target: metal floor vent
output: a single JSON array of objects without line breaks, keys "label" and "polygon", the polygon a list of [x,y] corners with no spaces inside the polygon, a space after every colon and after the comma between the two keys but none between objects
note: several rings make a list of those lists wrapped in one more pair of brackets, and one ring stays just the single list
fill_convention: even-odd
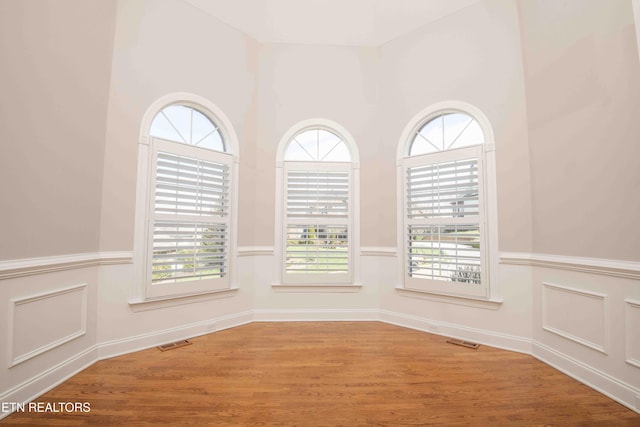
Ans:
[{"label": "metal floor vent", "polygon": [[469,348],[473,349],[477,349],[480,345],[476,343],[466,341],[458,339],[455,339],[451,338],[445,342],[449,343]]},{"label": "metal floor vent", "polygon": [[181,340],[183,341],[178,341],[161,345],[157,347],[159,350],[164,351],[170,350],[190,345],[193,343],[187,340]]}]

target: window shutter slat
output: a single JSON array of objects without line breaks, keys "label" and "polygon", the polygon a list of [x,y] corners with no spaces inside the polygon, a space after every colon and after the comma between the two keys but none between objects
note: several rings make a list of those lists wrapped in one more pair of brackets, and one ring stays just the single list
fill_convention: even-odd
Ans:
[{"label": "window shutter slat", "polygon": [[303,217],[331,216],[347,216],[349,208],[348,204],[349,194],[349,172],[309,171],[289,171],[287,175],[287,193],[286,208],[287,216]]},{"label": "window shutter slat", "polygon": [[[407,190],[406,210],[408,218],[428,218],[463,217],[479,215],[478,182],[478,168],[477,159],[465,159],[423,166],[407,168],[406,180]],[[426,171],[428,171],[429,180],[423,179]]]},{"label": "window shutter slat", "polygon": [[[156,218],[153,223],[151,242],[152,249],[151,278],[153,284],[173,283],[207,279],[220,279],[227,276],[229,244],[228,239],[229,181],[229,165],[222,163],[160,151],[157,153],[154,213],[162,216],[162,220]],[[191,218],[198,216],[197,222]]]},{"label": "window shutter slat", "polygon": [[227,225],[222,223],[195,223],[168,221],[155,221],[154,226],[153,242],[152,283],[173,282],[205,278],[220,278],[226,276],[228,261]]},{"label": "window shutter slat", "polygon": [[480,212],[478,158],[470,158],[406,168],[406,215],[408,220],[406,254],[408,276],[414,278],[480,284],[481,272]]},{"label": "window shutter slat", "polygon": [[289,224],[286,230],[286,273],[348,273],[349,256],[348,243],[348,229],[346,225],[342,226],[319,224]]},{"label": "window shutter slat", "polygon": [[[183,156],[160,152],[158,152],[155,203],[155,212],[164,214],[214,216],[224,216],[228,214],[229,170],[229,165]],[[216,171],[216,175],[212,175],[212,171]]]}]

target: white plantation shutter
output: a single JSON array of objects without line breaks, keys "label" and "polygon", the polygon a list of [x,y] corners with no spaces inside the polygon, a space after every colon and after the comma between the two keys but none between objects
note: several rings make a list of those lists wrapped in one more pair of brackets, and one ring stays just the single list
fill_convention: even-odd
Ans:
[{"label": "white plantation shutter", "polygon": [[475,295],[484,295],[486,287],[483,282],[486,268],[483,239],[484,229],[483,198],[482,145],[449,151],[412,157],[404,161],[405,185],[405,285],[410,288]]},{"label": "white plantation shutter", "polygon": [[155,213],[161,213],[203,215],[226,214],[228,209],[229,189],[229,165],[168,153],[158,152],[157,159],[155,197]]},{"label": "white plantation shutter", "polygon": [[227,260],[227,225],[218,223],[192,223],[186,222],[154,221],[152,276],[152,283],[161,283],[194,280],[204,278],[220,278],[226,276]]},{"label": "white plantation shutter", "polygon": [[321,171],[289,170],[287,176],[287,216],[291,218],[298,217],[322,217],[326,216],[337,217],[348,217],[349,183],[349,171]]},{"label": "white plantation shutter", "polygon": [[285,245],[284,282],[289,283],[335,283],[347,283],[351,280],[349,227],[351,198],[351,163],[315,162],[286,162],[284,170],[285,176],[285,211],[283,228]]},{"label": "white plantation shutter", "polygon": [[456,160],[413,167],[407,170],[407,215],[411,218],[431,218],[456,217],[478,215],[478,158]]},{"label": "white plantation shutter", "polygon": [[201,291],[228,287],[228,273],[230,214],[230,169],[232,157],[227,154],[153,138],[154,173],[149,245],[150,249],[149,272],[153,296]]}]

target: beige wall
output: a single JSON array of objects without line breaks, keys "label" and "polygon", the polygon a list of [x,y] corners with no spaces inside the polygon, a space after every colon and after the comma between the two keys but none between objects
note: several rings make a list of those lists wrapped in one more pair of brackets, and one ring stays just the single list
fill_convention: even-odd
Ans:
[{"label": "beige wall", "polygon": [[[387,44],[382,47],[381,96],[379,115],[376,121],[380,135],[380,144],[375,171],[368,184],[380,200],[396,201],[393,183],[394,160],[400,135],[409,121],[424,108],[441,101],[458,100],[467,102],[482,110],[491,123],[495,136],[497,172],[499,250],[504,251],[531,251],[531,212],[529,169],[525,102],[517,10],[515,5],[510,2],[488,0],[466,8]],[[376,203],[384,244],[390,244],[395,233],[395,203]]]},{"label": "beige wall", "polygon": [[[275,163],[277,147],[286,132],[300,121],[316,118],[328,119],[344,127],[356,141],[362,162],[363,176],[370,164],[367,160],[376,155],[379,124],[373,122],[376,109],[377,61],[378,49],[349,47],[276,44],[262,46],[259,58],[259,83],[258,136],[256,150],[256,168],[254,206],[254,243],[258,245],[274,245],[275,195]],[[361,216],[363,230],[371,228],[372,220],[377,214],[376,209],[367,209]],[[362,245],[370,245],[374,236],[363,235]],[[363,200],[370,190],[367,183],[362,183]]]},{"label": "beige wall", "polygon": [[294,45],[268,45],[262,47],[259,62],[259,97],[257,157],[255,203],[255,245],[273,245],[275,155],[277,145],[286,131],[298,121],[318,117],[330,119],[342,125],[352,134],[359,148],[361,163],[361,246],[396,246],[396,148],[403,129],[415,114],[434,103],[446,100],[464,100],[481,108],[493,123],[497,143],[500,238],[501,250],[529,251],[531,247],[530,202],[526,116],[517,13],[515,5],[497,1],[489,1],[461,11],[384,45],[380,48]]},{"label": "beige wall", "polygon": [[[173,0],[152,0],[119,1],[115,36],[104,173],[104,190],[102,201],[101,251],[131,250],[133,246],[134,218],[136,197],[137,153],[141,121],[147,109],[156,99],[173,92],[189,92],[204,97],[219,107],[231,120],[240,141],[240,161],[251,165],[255,120],[255,61],[258,46],[251,39],[187,3]],[[250,220],[246,208],[240,208],[239,241],[244,242],[250,239]],[[253,185],[247,181],[241,165],[240,192],[240,206],[244,207],[252,193],[246,191]]]},{"label": "beige wall", "polygon": [[186,3],[166,0],[120,1],[116,12],[114,2],[23,2],[15,0],[0,3],[2,112],[0,174],[4,204],[0,231],[7,243],[0,246],[0,260],[94,251],[130,250],[133,245],[137,145],[141,118],[152,101],[172,91],[194,92],[216,103],[230,118],[240,139],[239,246],[273,245],[275,150],[284,132],[300,120],[319,116],[338,122],[354,136],[361,155],[362,246],[395,246],[396,203],[395,152],[403,127],[420,110],[441,100],[458,99],[475,105],[487,114],[496,134],[499,233],[500,251],[523,251],[632,260],[640,259],[640,229],[635,222],[640,202],[633,194],[640,184],[639,145],[630,143],[640,131],[640,79],[631,2],[519,2],[518,9],[523,32],[521,43],[516,7],[509,2],[486,0],[376,48],[294,45],[262,45]]},{"label": "beige wall", "polygon": [[103,159],[115,12],[115,1],[91,0],[74,2],[47,0],[2,0],[0,7],[0,260],[95,252],[99,251],[99,237]]},{"label": "beige wall", "polygon": [[522,28],[532,179],[534,252],[633,261],[640,261],[640,228],[638,221],[640,210],[640,167],[638,161],[640,157],[640,70],[637,54],[631,1],[578,0],[558,2],[551,0],[540,0],[533,2],[521,1],[519,5]]}]

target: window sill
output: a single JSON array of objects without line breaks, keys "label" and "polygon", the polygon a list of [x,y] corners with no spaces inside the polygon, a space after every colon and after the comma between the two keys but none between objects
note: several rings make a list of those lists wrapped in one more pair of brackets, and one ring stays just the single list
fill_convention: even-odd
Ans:
[{"label": "window sill", "polygon": [[175,306],[206,301],[216,299],[225,298],[233,296],[238,292],[239,288],[230,288],[228,289],[218,290],[195,294],[180,295],[147,299],[129,300],[129,305],[134,312],[138,312],[165,308]]},{"label": "window sill", "polygon": [[438,302],[487,309],[496,310],[501,306],[504,301],[500,298],[495,298],[487,299],[478,297],[466,296],[443,294],[419,290],[400,287],[396,287],[396,292],[400,295],[406,297],[422,299]]},{"label": "window sill", "polygon": [[348,293],[359,292],[362,288],[362,284],[272,284],[273,291],[282,292],[315,293],[319,292],[330,293]]}]

